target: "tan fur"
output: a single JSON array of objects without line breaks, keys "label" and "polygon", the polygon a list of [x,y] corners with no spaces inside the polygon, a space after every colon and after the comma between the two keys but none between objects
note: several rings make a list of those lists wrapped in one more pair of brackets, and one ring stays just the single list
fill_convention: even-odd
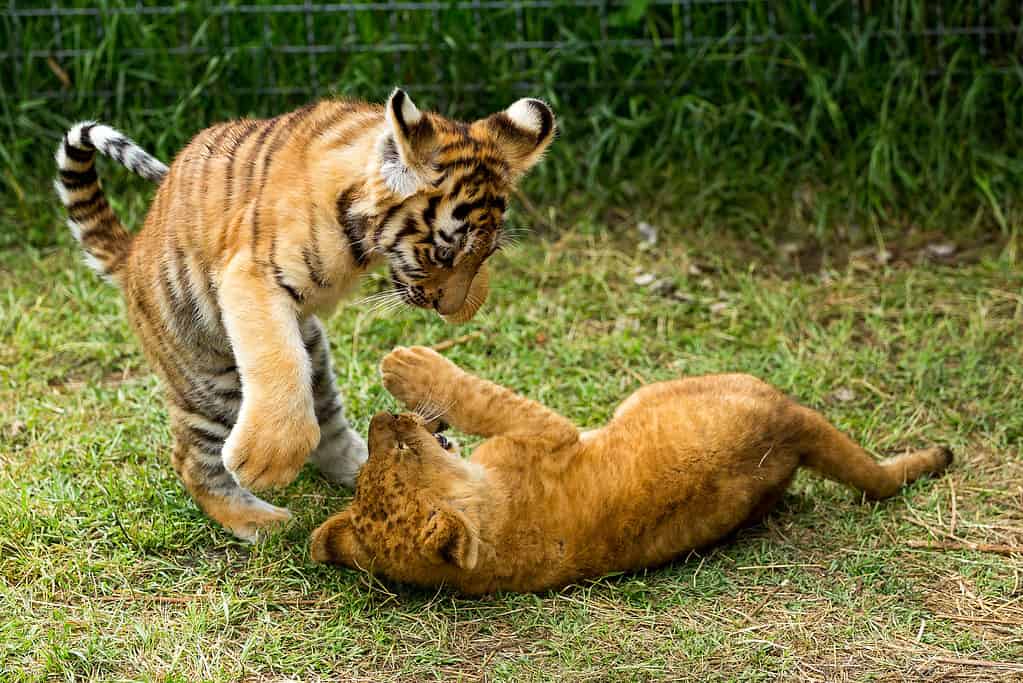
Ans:
[{"label": "tan fur", "polygon": [[397,348],[381,363],[385,387],[408,407],[431,404],[432,414],[466,432],[488,438],[467,462],[442,449],[419,416],[378,414],[370,425],[370,458],[360,474],[353,504],[321,525],[311,536],[311,553],[314,560],[347,565],[423,586],[447,585],[470,595],[498,591],[540,591],[611,572],[659,566],[686,552],[712,544],[743,525],[758,521],[783,494],[799,466],[806,466],[877,499],[893,495],[903,485],[923,475],[941,472],[952,459],[948,449],[930,448],[877,462],[813,410],[800,406],[754,376],[737,374],[702,376],[643,386],[619,407],[608,426],[581,434],[569,420],[508,390],[468,374],[429,348]]},{"label": "tan fur", "polygon": [[[269,120],[240,120],[214,126],[196,135],[168,169],[118,132],[90,121],[72,127],[58,151],[58,190],[69,211],[72,227],[95,268],[122,287],[133,327],[167,391],[176,445],[173,462],[183,482],[206,513],[240,536],[252,539],[255,529],[288,515],[247,492],[290,483],[309,456],[332,479],[350,485],[367,452],[360,438],[350,430],[337,397],[326,339],[317,316],[328,314],[373,264],[385,262],[390,266],[394,300],[435,310],[451,323],[471,319],[488,294],[486,260],[501,244],[505,202],[517,179],[538,160],[555,135],[554,114],[538,100],[521,100],[508,110],[466,125],[419,109],[398,89],[385,106],[338,100],[320,102]],[[142,230],[133,237],[125,231],[104,198],[93,165],[97,149],[160,184]]]}]

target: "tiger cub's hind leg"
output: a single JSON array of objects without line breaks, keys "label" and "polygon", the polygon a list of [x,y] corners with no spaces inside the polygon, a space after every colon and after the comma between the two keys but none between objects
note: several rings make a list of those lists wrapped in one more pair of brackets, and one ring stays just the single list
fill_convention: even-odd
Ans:
[{"label": "tiger cub's hind leg", "polygon": [[365,442],[349,425],[337,390],[331,365],[328,341],[321,322],[316,318],[311,316],[302,323],[302,337],[312,364],[312,382],[316,416],[320,427],[321,437],[319,444],[310,456],[310,461],[330,481],[349,487],[354,486],[356,476],[367,458],[368,451]]},{"label": "tiger cub's hind leg", "polygon": [[220,524],[240,539],[255,542],[269,529],[291,519],[289,510],[269,504],[241,487],[224,466],[221,455],[224,439],[215,429],[195,425],[198,419],[172,418],[172,429],[175,440],[172,462],[176,472],[188,492],[205,514]]}]

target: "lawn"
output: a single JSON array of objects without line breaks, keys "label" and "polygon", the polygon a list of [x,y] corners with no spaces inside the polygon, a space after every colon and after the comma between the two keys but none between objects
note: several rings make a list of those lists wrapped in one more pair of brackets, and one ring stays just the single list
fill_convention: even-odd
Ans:
[{"label": "lawn", "polygon": [[[495,287],[485,313],[461,328],[448,327],[425,312],[406,310],[382,318],[356,306],[342,307],[329,322],[335,363],[351,417],[361,431],[375,411],[396,406],[377,383],[377,362],[395,344],[427,343],[478,333],[447,352],[453,360],[556,408],[584,425],[600,424],[639,383],[704,372],[743,371],[758,375],[826,415],[878,456],[935,443],[950,444],[958,460],[945,478],[918,482],[890,501],[868,504],[848,490],[804,472],[767,523],[662,569],[607,578],[543,595],[504,595],[476,601],[375,582],[362,575],[309,562],[307,534],[349,498],[310,471],[270,499],[297,514],[292,525],[259,546],[242,544],[204,518],[176,481],[169,463],[170,437],[159,389],[127,326],[118,293],[87,270],[67,241],[46,249],[0,250],[0,663],[4,680],[451,680],[946,680],[1019,680],[1023,669],[1023,555],[963,549],[969,542],[1023,548],[1023,271],[995,246],[887,245],[894,258],[878,260],[875,248],[821,257],[801,243],[753,247],[733,235],[674,228],[670,216],[654,215],[662,233],[656,248],[640,249],[629,227],[585,223],[559,233],[526,234],[518,247],[494,258]],[[367,294],[384,284],[373,275],[363,286]]]}]

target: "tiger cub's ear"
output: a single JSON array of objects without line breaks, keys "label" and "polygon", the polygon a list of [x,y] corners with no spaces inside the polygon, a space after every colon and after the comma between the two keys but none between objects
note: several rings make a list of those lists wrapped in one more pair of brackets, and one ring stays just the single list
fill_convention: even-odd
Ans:
[{"label": "tiger cub's ear", "polygon": [[435,131],[428,117],[419,110],[409,96],[401,88],[396,88],[389,97],[386,107],[386,116],[391,133],[381,140],[382,165],[381,170],[389,189],[403,198],[415,193],[423,184],[425,166],[435,144]]},{"label": "tiger cub's ear", "polygon": [[539,161],[555,137],[557,129],[554,113],[547,104],[538,99],[524,98],[514,103],[504,111],[494,114],[478,123],[486,127],[511,165],[515,176],[521,176]]}]

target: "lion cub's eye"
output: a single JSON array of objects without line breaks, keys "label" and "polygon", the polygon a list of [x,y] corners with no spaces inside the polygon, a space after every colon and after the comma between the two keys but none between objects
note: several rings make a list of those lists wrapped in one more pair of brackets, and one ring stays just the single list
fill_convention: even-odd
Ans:
[{"label": "lion cub's eye", "polygon": [[442,434],[436,432],[434,435],[438,443],[442,448],[446,450],[450,450],[451,446],[451,442]]}]

